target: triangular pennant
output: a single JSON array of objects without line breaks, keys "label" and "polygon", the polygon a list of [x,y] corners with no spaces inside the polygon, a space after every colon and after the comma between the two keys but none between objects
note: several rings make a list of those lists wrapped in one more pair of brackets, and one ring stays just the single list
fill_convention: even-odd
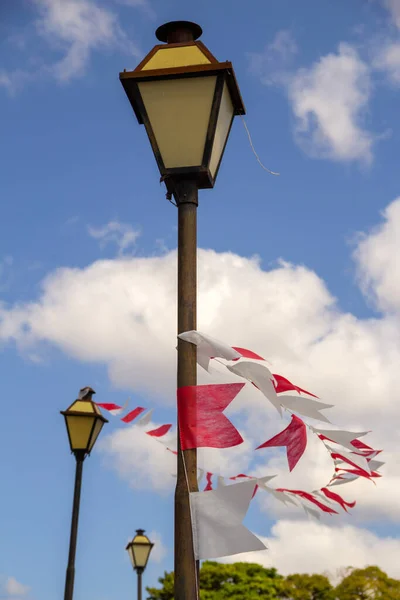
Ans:
[{"label": "triangular pennant", "polygon": [[322,503],[314,497],[311,493],[300,490],[293,490],[282,488],[276,491],[284,492],[300,496],[302,498],[314,504],[320,508],[324,512],[331,514],[339,514],[334,509]]},{"label": "triangular pennant", "polygon": [[238,484],[220,487],[207,493],[201,492],[193,492],[189,495],[190,501],[194,548],[195,560],[213,559],[253,551],[266,550],[265,545],[241,523],[246,515],[253,494],[255,485],[254,481],[246,481]]},{"label": "triangular pennant", "polygon": [[368,432],[361,432],[357,433],[343,430],[324,430],[317,428],[311,427],[312,431],[317,434],[320,438],[322,440],[330,441],[339,444],[344,447],[350,450],[354,450],[354,446],[352,443],[355,438],[365,436]]},{"label": "triangular pennant", "polygon": [[358,468],[365,472],[367,475],[371,475],[371,470],[369,466],[366,458],[357,454],[351,453],[344,451],[338,452],[327,444],[325,444],[326,447],[331,454],[332,458],[335,462],[340,461],[346,462],[354,467]]},{"label": "triangular pennant", "polygon": [[220,357],[229,360],[242,357],[241,355],[231,347],[209,336],[198,331],[192,330],[179,334],[178,338],[193,344],[197,345],[197,362],[208,371],[208,362],[211,357]]},{"label": "triangular pennant", "polygon": [[204,489],[204,491],[210,491],[213,489],[212,484],[212,479],[213,473],[209,472],[206,472],[206,485]]},{"label": "triangular pennant", "polygon": [[287,428],[272,438],[256,448],[256,450],[263,448],[284,446],[286,447],[289,470],[292,471],[304,453],[307,445],[307,436],[306,427],[303,421],[295,415],[292,415],[292,419]]},{"label": "triangular pennant", "polygon": [[172,425],[173,424],[165,424],[153,430],[145,432],[147,433],[147,435],[154,437],[161,437],[167,434],[170,429],[171,429]]},{"label": "triangular pennant", "polygon": [[142,427],[147,426],[151,421],[154,410],[155,409],[150,409],[147,413],[138,419],[136,421],[135,425]]},{"label": "triangular pennant", "polygon": [[290,382],[289,380],[282,376],[277,374],[273,374],[275,381],[275,388],[277,393],[281,393],[289,391],[297,391],[299,394],[302,393],[306,394],[315,398],[319,397],[311,393]]},{"label": "triangular pennant", "polygon": [[182,450],[201,447],[226,448],[241,444],[243,439],[235,427],[223,412],[246,384],[234,383],[232,384],[220,384],[182,387],[177,390],[179,430]]},{"label": "triangular pennant", "polygon": [[288,503],[297,506],[297,505],[296,501],[283,491],[279,491],[266,485],[260,480],[258,480],[258,486],[262,489],[267,492],[275,498],[286,505]]},{"label": "triangular pennant", "polygon": [[[264,361],[265,359],[259,355],[250,350],[238,347],[233,347],[233,349],[239,353],[242,357],[247,358],[255,359]],[[240,359],[238,358],[236,358],[231,360],[236,361]]]},{"label": "triangular pennant", "polygon": [[327,487],[331,487],[348,483],[355,480],[359,478],[359,476],[354,474],[346,473],[342,473],[338,474],[332,478]]},{"label": "triangular pennant", "polygon": [[327,404],[302,396],[280,395],[279,400],[282,406],[292,411],[300,414],[306,417],[329,423],[329,420],[318,411],[325,409],[334,407],[331,405]]},{"label": "triangular pennant", "polygon": [[122,422],[128,423],[132,422],[138,416],[146,410],[145,408],[141,407],[137,407],[137,408],[130,412],[122,418],[121,419]]},{"label": "triangular pennant", "polygon": [[333,492],[332,492],[326,488],[321,488],[321,491],[328,499],[333,501],[337,503],[347,512],[347,507],[352,508],[356,505],[355,501],[350,503],[346,502],[340,495]]},{"label": "triangular pennant", "polygon": [[320,521],[320,513],[316,510],[309,507],[301,501],[299,501],[300,505],[302,506],[304,510],[307,515],[312,517],[319,521]]},{"label": "triangular pennant", "polygon": [[227,365],[227,367],[231,372],[244,378],[253,383],[273,405],[278,411],[281,416],[282,413],[280,403],[280,399],[278,397],[273,384],[273,375],[265,364],[260,364],[253,362],[243,360],[234,365]]}]

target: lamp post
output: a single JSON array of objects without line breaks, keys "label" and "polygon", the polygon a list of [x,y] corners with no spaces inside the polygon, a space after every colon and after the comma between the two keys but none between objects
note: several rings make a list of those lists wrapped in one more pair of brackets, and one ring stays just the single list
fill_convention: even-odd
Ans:
[{"label": "lamp post", "polygon": [[[231,62],[219,62],[202,42],[196,40],[202,35],[201,26],[190,22],[178,21],[165,24],[157,29],[156,36],[163,43],[155,46],[134,71],[120,73],[120,80],[140,124],[144,124],[158,165],[162,181],[166,183],[168,200],[174,197],[178,212],[178,333],[196,329],[196,272],[197,236],[196,217],[198,202],[198,190],[214,187],[234,116],[246,113]],[[193,541],[189,499],[189,491],[197,491],[197,458],[195,448],[182,452],[178,434],[177,479],[175,498],[175,600],[198,600],[198,570],[193,551]],[[177,387],[196,385],[196,347],[178,338],[178,364]]]},{"label": "lamp post", "polygon": [[144,534],[144,530],[138,529],[136,531],[136,535],[131,542],[127,545],[126,549],[128,552],[133,568],[137,574],[137,581],[138,585],[137,592],[137,600],[142,600],[142,575],[146,567],[152,549],[154,545]]},{"label": "lamp post", "polygon": [[95,392],[92,388],[86,387],[81,389],[78,399],[65,411],[60,411],[65,420],[71,451],[74,455],[76,460],[76,468],[72,515],[69,552],[64,595],[64,600],[72,600],[74,587],[75,561],[79,514],[83,461],[90,453],[104,424],[108,421],[102,416],[98,407],[92,400],[92,396]]}]

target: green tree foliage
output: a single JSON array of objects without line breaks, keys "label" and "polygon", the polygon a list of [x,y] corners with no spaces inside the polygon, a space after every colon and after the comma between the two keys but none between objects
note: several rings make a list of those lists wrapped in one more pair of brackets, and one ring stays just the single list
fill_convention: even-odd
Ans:
[{"label": "green tree foliage", "polygon": [[311,575],[305,574],[294,574],[286,577],[283,584],[280,598],[285,598],[292,600],[336,600],[335,590],[326,576],[315,574]]},{"label": "green tree foliage", "polygon": [[389,578],[385,573],[375,566],[370,566],[364,569],[350,569],[348,573],[337,587],[336,592],[338,600],[400,600],[400,581]]},{"label": "green tree foliage", "polygon": [[[283,578],[274,568],[268,569],[256,564],[246,563],[224,564],[213,562],[203,562],[200,573],[200,600],[354,600],[400,600],[400,582],[390,578],[377,567],[372,566],[365,569],[347,569],[345,576],[335,589],[326,576],[320,575],[294,574]],[[173,573],[166,573],[159,580],[160,588],[147,588],[148,600],[174,600],[173,590],[174,584]]]}]

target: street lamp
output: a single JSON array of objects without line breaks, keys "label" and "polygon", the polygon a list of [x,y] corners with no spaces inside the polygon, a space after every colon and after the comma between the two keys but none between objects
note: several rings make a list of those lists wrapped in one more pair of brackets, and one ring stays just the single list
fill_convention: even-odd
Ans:
[{"label": "street lamp", "polygon": [[[178,210],[178,333],[196,329],[196,274],[198,190],[214,187],[234,116],[246,114],[231,62],[219,62],[198,38],[203,33],[199,25],[184,20],[165,24],[157,29],[156,36],[162,44],[156,45],[133,71],[120,73],[120,80],[140,124],[144,124],[161,176],[166,185],[169,199],[173,196]],[[177,479],[175,498],[175,600],[198,600],[198,570],[193,551],[193,539],[188,491],[197,491],[197,457],[195,449],[181,451],[178,434]],[[196,347],[178,338],[178,364],[177,387],[196,385]]]},{"label": "street lamp", "polygon": [[76,463],[76,468],[74,492],[71,527],[69,553],[65,587],[64,600],[72,600],[73,596],[75,569],[75,561],[77,538],[81,488],[83,464],[84,459],[89,455],[105,422],[109,422],[102,415],[98,407],[92,400],[92,396],[95,392],[92,388],[86,387],[81,389],[77,400],[65,411],[60,411],[65,420],[71,451],[75,455]]},{"label": "street lamp", "polygon": [[152,549],[154,545],[144,534],[144,530],[138,529],[136,531],[136,535],[131,542],[127,545],[126,550],[127,550],[134,570],[136,571],[138,579],[138,592],[137,596],[138,600],[142,600],[142,575],[146,567]]}]

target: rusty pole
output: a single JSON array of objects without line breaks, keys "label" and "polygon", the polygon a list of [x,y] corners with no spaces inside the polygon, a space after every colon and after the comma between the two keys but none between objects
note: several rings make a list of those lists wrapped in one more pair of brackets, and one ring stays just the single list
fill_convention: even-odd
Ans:
[{"label": "rusty pole", "polygon": [[[174,196],[178,209],[178,334],[190,330],[196,329],[197,269],[197,219],[198,191],[196,182],[188,180],[175,181],[174,188]],[[175,583],[174,600],[198,600],[197,578],[198,572],[198,565],[194,558],[192,530],[189,501],[188,484],[190,491],[197,491],[197,452],[195,448],[181,452],[178,434],[177,479],[175,495],[175,561],[174,565]],[[182,340],[178,339],[178,362],[177,387],[197,385],[196,346]]]}]

